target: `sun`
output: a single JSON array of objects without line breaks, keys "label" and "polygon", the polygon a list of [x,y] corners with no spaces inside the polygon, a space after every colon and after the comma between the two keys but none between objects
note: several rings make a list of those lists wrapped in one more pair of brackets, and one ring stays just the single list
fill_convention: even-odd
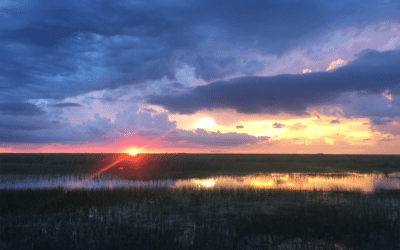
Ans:
[{"label": "sun", "polygon": [[140,153],[138,149],[132,148],[131,148],[127,150],[126,153],[132,156],[135,156]]},{"label": "sun", "polygon": [[133,156],[136,156],[138,153],[138,151],[134,150],[130,150],[128,153]]},{"label": "sun", "polygon": [[197,120],[198,121],[194,126],[194,128],[209,128],[213,127],[218,126],[214,121],[212,118],[205,117]]}]

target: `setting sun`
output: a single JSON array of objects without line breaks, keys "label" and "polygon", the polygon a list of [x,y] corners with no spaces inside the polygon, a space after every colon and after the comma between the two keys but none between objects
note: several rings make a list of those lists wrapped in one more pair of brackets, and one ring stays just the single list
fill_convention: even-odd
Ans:
[{"label": "setting sun", "polygon": [[135,156],[140,152],[136,149],[130,149],[126,152],[129,154],[133,156]]},{"label": "setting sun", "polygon": [[205,117],[207,118],[203,118],[196,120],[198,121],[194,126],[194,128],[209,128],[218,126],[214,121],[212,118],[209,118]]}]

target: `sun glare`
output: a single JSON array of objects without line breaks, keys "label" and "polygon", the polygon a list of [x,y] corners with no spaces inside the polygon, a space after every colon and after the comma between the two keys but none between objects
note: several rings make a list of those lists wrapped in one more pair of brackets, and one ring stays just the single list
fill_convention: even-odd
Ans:
[{"label": "sun glare", "polygon": [[212,118],[202,118],[197,120],[198,121],[194,126],[194,128],[209,128],[213,127],[218,126],[214,121]]},{"label": "sun glare", "polygon": [[129,149],[127,152],[128,154],[132,156],[136,156],[139,152],[138,150],[134,149]]},{"label": "sun glare", "polygon": [[135,150],[130,150],[129,153],[131,155],[135,156],[139,153]]}]

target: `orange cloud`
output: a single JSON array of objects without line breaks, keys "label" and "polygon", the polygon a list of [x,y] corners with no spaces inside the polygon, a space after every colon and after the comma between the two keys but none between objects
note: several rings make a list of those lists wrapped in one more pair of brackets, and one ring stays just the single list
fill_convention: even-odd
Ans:
[{"label": "orange cloud", "polygon": [[393,95],[389,94],[389,90],[387,90],[381,94],[383,95],[383,96],[389,100],[393,100],[392,96]]},{"label": "orange cloud", "polygon": [[337,59],[339,60],[332,61],[329,66],[326,70],[326,71],[330,71],[337,68],[338,67],[340,66],[338,65],[341,65],[345,63],[346,63],[348,62],[341,59]]},{"label": "orange cloud", "polygon": [[308,73],[312,73],[312,70],[307,68],[308,69],[303,69],[303,74]]}]

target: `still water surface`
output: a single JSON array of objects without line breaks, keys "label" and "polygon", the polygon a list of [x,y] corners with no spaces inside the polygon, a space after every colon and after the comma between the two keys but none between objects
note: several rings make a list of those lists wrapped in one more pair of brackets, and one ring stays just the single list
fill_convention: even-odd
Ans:
[{"label": "still water surface", "polygon": [[371,193],[378,189],[400,189],[400,172],[385,175],[380,173],[360,174],[362,173],[345,172],[347,173],[325,173],[321,174],[309,173],[269,173],[251,174],[243,176],[235,176],[231,175],[210,177],[206,179],[187,179],[171,180],[171,179],[147,181],[127,180],[117,176],[103,174],[88,180],[89,175],[26,175],[6,174],[0,175],[0,189],[27,189],[56,188],[78,188],[87,189],[110,188],[147,188],[158,187],[181,188],[186,187],[210,189],[210,188],[219,189],[219,188],[230,189],[247,188],[295,190],[319,190],[328,191],[332,190],[361,191],[365,193]]}]

